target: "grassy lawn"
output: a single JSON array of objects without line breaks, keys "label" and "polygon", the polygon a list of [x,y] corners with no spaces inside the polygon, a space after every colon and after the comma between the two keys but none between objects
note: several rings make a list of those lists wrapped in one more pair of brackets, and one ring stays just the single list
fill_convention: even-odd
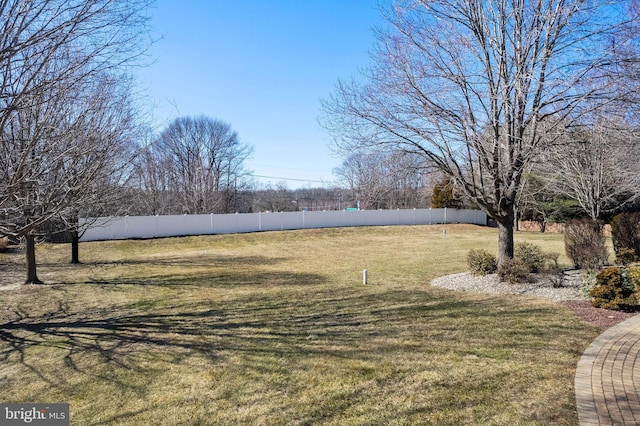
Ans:
[{"label": "grassy lawn", "polygon": [[[352,425],[359,424],[411,425],[422,424],[577,424],[573,388],[574,372],[579,356],[599,331],[580,322],[570,311],[546,300],[452,292],[429,287],[431,278],[466,270],[466,251],[477,246],[497,250],[497,230],[467,225],[448,225],[445,239],[440,226],[354,228],[193,237],[153,240],[82,243],[80,267],[68,265],[70,248],[66,245],[39,245],[39,276],[49,284],[0,291],[0,399],[4,402],[70,402],[72,424],[173,425],[250,424],[279,425],[306,424]],[[563,252],[562,236],[522,233],[515,239],[535,242],[548,251]],[[21,262],[23,256],[0,254],[0,262]],[[362,285],[362,269],[369,270],[369,286]]]}]

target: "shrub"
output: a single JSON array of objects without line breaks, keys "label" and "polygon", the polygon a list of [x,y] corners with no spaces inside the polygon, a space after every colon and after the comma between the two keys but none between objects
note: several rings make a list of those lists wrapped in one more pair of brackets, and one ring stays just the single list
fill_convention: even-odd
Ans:
[{"label": "shrub", "polygon": [[628,268],[628,275],[631,285],[633,285],[634,292],[636,293],[636,298],[640,291],[640,266],[633,266]]},{"label": "shrub", "polygon": [[515,258],[513,259],[504,259],[497,273],[500,281],[507,282],[512,284],[519,283],[526,283],[532,281],[528,265],[520,259]]},{"label": "shrub", "polygon": [[638,257],[635,250],[630,248],[623,247],[619,247],[615,252],[616,258],[616,263],[620,265],[627,265],[634,262],[638,261]]},{"label": "shrub", "polygon": [[497,266],[497,262],[496,257],[487,251],[482,249],[473,249],[468,252],[467,258],[468,264],[470,271],[473,275],[485,275],[490,274],[496,272]]},{"label": "shrub", "polygon": [[546,275],[549,280],[554,288],[558,288],[563,287],[565,273],[563,268],[559,264],[558,259],[560,255],[559,253],[548,253],[544,255],[544,268],[542,272]]},{"label": "shrub", "polygon": [[611,222],[613,245],[617,263],[622,264],[628,264],[637,261],[640,254],[640,213],[622,213],[615,216]]},{"label": "shrub", "polygon": [[541,248],[534,244],[526,242],[520,242],[522,243],[517,243],[514,249],[514,258],[519,259],[528,269],[529,273],[536,273],[542,271],[545,265],[545,256]]},{"label": "shrub", "polygon": [[603,233],[603,223],[600,221],[587,219],[569,221],[565,227],[564,236],[566,253],[577,269],[595,269],[607,263],[608,254]]},{"label": "shrub", "polygon": [[626,270],[619,267],[612,267],[601,270],[596,276],[596,286],[591,290],[589,294],[592,298],[591,304],[595,307],[613,310],[633,310],[637,305],[637,300],[634,294],[634,287]]}]

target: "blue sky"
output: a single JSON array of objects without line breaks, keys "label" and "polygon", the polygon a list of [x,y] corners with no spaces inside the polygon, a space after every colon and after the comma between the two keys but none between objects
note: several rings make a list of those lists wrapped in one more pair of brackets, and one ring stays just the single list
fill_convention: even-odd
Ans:
[{"label": "blue sky", "polygon": [[246,165],[256,175],[270,177],[255,179],[263,183],[285,181],[289,187],[320,186],[335,180],[332,171],[342,160],[332,155],[329,146],[331,137],[318,123],[320,100],[329,96],[338,80],[355,76],[370,62],[368,53],[374,46],[373,28],[382,22],[376,0],[158,0],[152,15],[152,23],[156,36],[163,36],[151,49],[152,64],[140,72],[139,81],[154,107],[155,122],[160,130],[175,117],[204,115],[227,121],[238,133],[241,141],[254,147],[253,155]]}]

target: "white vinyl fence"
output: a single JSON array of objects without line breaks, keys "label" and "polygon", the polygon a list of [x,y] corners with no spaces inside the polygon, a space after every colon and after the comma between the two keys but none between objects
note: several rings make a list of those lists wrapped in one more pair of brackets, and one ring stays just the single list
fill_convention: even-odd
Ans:
[{"label": "white vinyl fence", "polygon": [[414,209],[412,210],[374,210],[352,211],[315,211],[260,213],[189,215],[141,216],[111,217],[80,219],[79,226],[86,229],[80,241],[152,238],[178,236],[238,233],[315,228],[365,226],[438,224],[459,223],[487,225],[486,213],[476,210],[436,209]]}]

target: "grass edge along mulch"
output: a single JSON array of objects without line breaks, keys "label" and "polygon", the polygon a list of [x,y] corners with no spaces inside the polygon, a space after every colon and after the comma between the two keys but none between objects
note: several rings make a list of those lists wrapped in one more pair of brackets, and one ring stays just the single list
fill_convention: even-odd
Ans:
[{"label": "grass edge along mulch", "polygon": [[[599,331],[583,323],[567,309],[546,300],[458,293],[432,288],[427,284],[433,277],[465,270],[465,254],[471,247],[496,247],[497,230],[465,225],[448,225],[445,239],[440,226],[331,229],[81,244],[82,266],[67,266],[68,246],[39,246],[40,272],[48,284],[0,292],[0,393],[5,402],[70,402],[72,424],[548,424],[577,424],[572,383],[578,358]],[[561,235],[518,234],[517,238],[535,242],[548,251],[561,251]],[[361,269],[369,269],[369,285],[362,286]]]}]

